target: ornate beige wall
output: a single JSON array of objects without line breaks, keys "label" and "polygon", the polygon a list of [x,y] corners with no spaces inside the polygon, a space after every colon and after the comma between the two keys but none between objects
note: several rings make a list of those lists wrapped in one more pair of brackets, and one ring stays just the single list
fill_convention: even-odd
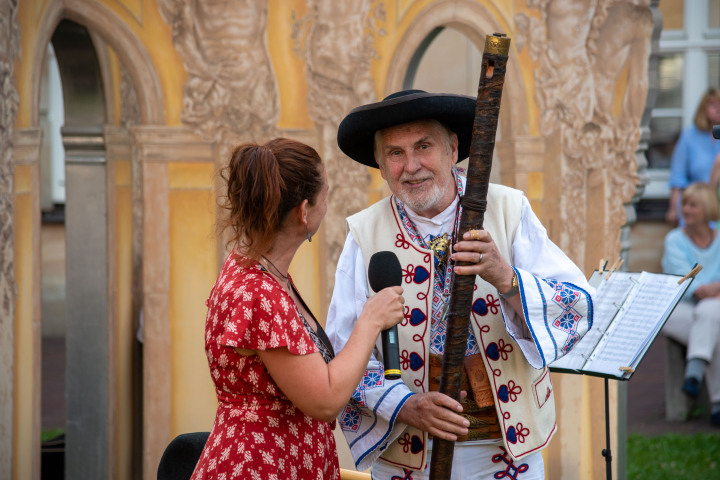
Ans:
[{"label": "ornate beige wall", "polygon": [[[109,245],[113,314],[118,341],[110,346],[116,368],[118,416],[112,428],[118,445],[116,478],[131,478],[128,467],[138,432],[122,389],[143,382],[142,477],[153,478],[165,445],[178,433],[209,429],[216,407],[202,346],[205,300],[225,252],[222,240],[214,236],[216,175],[234,144],[285,135],[316,146],[326,164],[331,188],[328,213],[320,233],[300,251],[291,269],[312,309],[324,318],[334,278],[334,267],[345,237],[344,217],[363,208],[385,191],[377,173],[356,165],[341,154],[334,140],[338,123],[349,109],[400,89],[412,56],[435,27],[450,27],[462,32],[481,50],[486,35],[501,31],[513,39],[500,119],[502,136],[497,148],[502,182],[523,189],[553,238],[589,274],[602,258],[613,259],[621,253],[620,230],[628,222],[625,211],[638,186],[638,145],[648,89],[648,64],[654,15],[647,1],[599,0],[416,0],[339,2],[332,0],[238,0],[231,5],[203,0],[30,0],[0,3],[9,13],[19,9],[22,49],[16,33],[0,50],[0,79],[12,75],[18,88],[16,137],[23,139],[21,153],[5,148],[10,140],[0,136],[0,217],[15,208],[13,222],[0,222],[0,239],[13,235],[15,246],[3,240],[0,270],[0,298],[15,299],[0,305],[0,379],[14,379],[0,384],[0,443],[13,439],[11,458],[0,452],[0,476],[11,467],[36,479],[37,445],[21,432],[38,432],[38,421],[27,406],[39,399],[39,353],[37,304],[39,214],[37,157],[39,84],[43,53],[57,23],[65,17],[86,26],[101,47],[109,116],[104,128],[108,164],[109,228],[116,234]],[[602,385],[592,379],[555,377],[560,429],[546,456],[551,479],[604,475],[604,460],[596,455],[604,446]],[[143,372],[128,364],[131,333],[143,311]],[[2,125],[13,125],[14,111],[2,110]],[[2,185],[13,185],[15,198],[3,197]],[[14,48],[22,53],[14,71],[11,62]],[[10,155],[15,159],[14,174],[7,171]],[[17,366],[19,349],[29,361]],[[14,311],[16,330],[5,320]]]},{"label": "ornate beige wall", "polygon": [[[624,207],[636,192],[639,184],[635,154],[640,136],[640,122],[648,92],[648,66],[653,20],[648,1],[634,2],[553,0],[533,3],[535,12],[516,14],[517,44],[527,49],[538,67],[535,71],[535,101],[539,110],[540,133],[553,150],[555,165],[545,165],[547,198],[543,210],[545,220],[556,219],[559,226],[554,232],[559,243],[585,270],[595,267],[601,258],[612,258],[620,253],[619,230],[626,221]],[[590,234],[599,231],[608,235]]]},{"label": "ornate beige wall", "polygon": [[[10,0],[1,0],[0,8],[0,96],[3,100],[0,106],[0,446],[0,478],[10,478],[12,474],[15,417],[13,407],[15,392],[15,318],[17,291],[16,263],[14,255],[16,237],[14,223],[16,185],[14,164],[13,133],[19,100],[14,77],[14,63],[20,52],[20,30],[17,21],[17,3]],[[22,201],[18,208],[23,208]]]}]

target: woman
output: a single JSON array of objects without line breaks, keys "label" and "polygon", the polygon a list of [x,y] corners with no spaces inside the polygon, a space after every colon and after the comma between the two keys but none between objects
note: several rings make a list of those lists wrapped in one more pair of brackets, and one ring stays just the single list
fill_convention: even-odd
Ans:
[{"label": "woman", "polygon": [[668,210],[666,214],[666,220],[672,224],[683,223],[678,210],[683,189],[693,182],[708,182],[715,157],[720,153],[720,140],[714,139],[712,133],[712,126],[720,123],[720,91],[714,88],[710,88],[701,99],[694,117],[694,124],[683,131],[674,149],[672,158],[669,184],[671,191]]},{"label": "woman", "polygon": [[720,241],[717,230],[710,227],[709,222],[720,219],[720,210],[716,191],[706,183],[694,183],[684,190],[682,198],[682,214],[685,220],[685,226],[674,229],[666,235],[662,265],[664,273],[684,275],[691,270],[696,263],[703,266],[664,326],[663,333],[687,346],[687,360],[683,390],[689,396],[695,398],[699,395],[701,382],[705,378],[712,404],[711,424],[720,427],[720,334]]},{"label": "woman", "polygon": [[334,421],[359,383],[380,331],[398,323],[403,317],[402,287],[388,287],[370,298],[344,349],[336,355],[320,325],[300,296],[288,272],[293,257],[302,243],[316,233],[325,214],[328,188],[325,170],[315,150],[297,141],[279,138],[262,145],[246,144],[237,148],[222,175],[227,188],[224,206],[229,214],[224,226],[232,231],[230,243],[234,249],[227,258],[209,297],[205,338],[206,352],[219,404],[211,433],[193,475],[192,479],[239,478],[310,478],[339,479],[339,467],[333,433]]}]

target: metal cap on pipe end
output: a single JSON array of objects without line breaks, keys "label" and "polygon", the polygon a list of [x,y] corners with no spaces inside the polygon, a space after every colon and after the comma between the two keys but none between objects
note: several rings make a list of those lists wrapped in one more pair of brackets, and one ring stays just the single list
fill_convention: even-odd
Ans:
[{"label": "metal cap on pipe end", "polygon": [[492,35],[487,35],[484,50],[487,53],[506,56],[508,55],[510,43],[510,39],[505,34],[499,33],[495,33]]}]

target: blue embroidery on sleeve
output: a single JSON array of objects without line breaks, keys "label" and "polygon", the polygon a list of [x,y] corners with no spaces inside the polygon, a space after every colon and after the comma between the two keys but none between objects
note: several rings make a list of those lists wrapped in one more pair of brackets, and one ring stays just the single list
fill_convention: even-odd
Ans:
[{"label": "blue embroidery on sleeve", "polygon": [[[377,422],[377,410],[384,400],[392,390],[403,383],[399,382],[390,387],[378,401],[372,411],[374,420],[372,425],[348,445],[351,449],[355,444],[374,429]],[[392,431],[392,428],[388,428],[378,442],[367,449],[355,462],[356,466],[360,464],[364,458],[377,448],[379,445],[383,444]],[[389,425],[392,427],[399,412],[408,398],[415,394],[410,391],[398,404],[389,421]]]},{"label": "blue embroidery on sleeve", "polygon": [[[589,331],[592,325],[593,310],[592,299],[585,290],[569,282],[560,282],[554,279],[543,279],[541,280],[555,290],[552,301],[562,309],[561,314],[551,322],[548,321],[548,303],[538,277],[533,276],[542,301],[543,321],[545,328],[554,348],[554,360],[558,358],[560,351],[564,356],[579,341],[580,337],[577,332],[579,323],[583,317],[574,307],[578,304],[582,295],[586,298],[588,311],[586,319]],[[523,310],[529,330],[536,345],[540,346],[537,336],[530,321],[524,291],[522,287],[522,277],[518,275],[521,285],[521,295]],[[553,330],[562,332],[567,336],[561,348],[557,343],[553,334]],[[542,349],[538,348],[544,368],[548,363]]]}]

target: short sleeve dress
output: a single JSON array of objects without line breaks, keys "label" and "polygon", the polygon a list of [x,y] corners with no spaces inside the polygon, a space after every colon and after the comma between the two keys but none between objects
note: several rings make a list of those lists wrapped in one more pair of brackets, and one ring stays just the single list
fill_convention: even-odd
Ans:
[{"label": "short sleeve dress", "polygon": [[321,352],[327,362],[331,355],[307,324],[287,292],[257,263],[242,268],[238,263],[236,255],[231,253],[226,260],[207,301],[208,311],[206,320],[205,349],[218,400],[217,417],[191,480],[210,479],[230,480],[235,479],[340,479],[340,474],[333,432],[334,424],[311,418],[295,407],[274,382],[257,354],[242,355],[234,349],[258,350],[285,347],[293,354],[302,355]]}]

